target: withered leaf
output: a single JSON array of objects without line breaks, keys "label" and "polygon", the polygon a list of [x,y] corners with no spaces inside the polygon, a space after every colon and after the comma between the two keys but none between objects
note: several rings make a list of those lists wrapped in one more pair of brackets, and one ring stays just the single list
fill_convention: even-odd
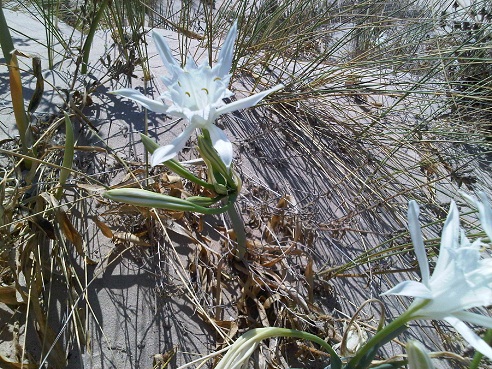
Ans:
[{"label": "withered leaf", "polygon": [[33,113],[39,105],[40,101],[41,101],[44,90],[44,79],[42,73],[41,59],[37,56],[33,56],[32,59],[33,74],[36,79],[36,86],[28,107],[28,112]]},{"label": "withered leaf", "polygon": [[114,236],[113,232],[111,230],[106,224],[101,221],[96,217],[95,216],[94,221],[105,237],[112,239]]},{"label": "withered leaf", "polygon": [[23,301],[18,301],[17,297],[16,296],[16,290],[15,286],[11,285],[13,286],[0,286],[0,302],[11,305],[18,305],[23,303]]},{"label": "withered leaf", "polygon": [[113,236],[113,240],[119,240],[127,242],[130,242],[140,246],[147,246],[145,247],[151,246],[150,244],[142,240],[137,236],[136,235],[129,232],[115,232]]},{"label": "withered leaf", "polygon": [[0,367],[6,369],[35,369],[37,368],[37,364],[32,363],[24,363],[14,362],[7,360],[4,356],[0,355]]},{"label": "withered leaf", "polygon": [[313,295],[314,285],[314,277],[313,262],[313,258],[309,257],[305,270],[305,277],[307,282],[308,296],[308,301],[313,304],[314,298],[314,293]]},{"label": "withered leaf", "polygon": [[160,219],[167,229],[172,231],[180,235],[187,237],[199,245],[199,241],[193,236],[192,232],[184,227],[178,223],[167,218],[161,216]]},{"label": "withered leaf", "polygon": [[65,212],[59,209],[56,213],[57,219],[63,233],[70,242],[75,246],[77,253],[81,256],[85,256],[83,248],[83,241],[82,237],[78,231],[77,231],[73,225]]},{"label": "withered leaf", "polygon": [[90,193],[99,192],[105,191],[107,189],[103,186],[91,184],[78,183],[77,186],[77,187],[82,189]]}]

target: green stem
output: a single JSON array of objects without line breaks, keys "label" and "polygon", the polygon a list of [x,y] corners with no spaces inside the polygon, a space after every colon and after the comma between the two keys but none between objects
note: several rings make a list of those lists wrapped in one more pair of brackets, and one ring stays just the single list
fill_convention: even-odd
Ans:
[{"label": "green stem", "polygon": [[[191,172],[181,165],[178,161],[172,159],[162,163],[165,165],[175,173],[184,178],[187,179],[196,184],[213,191],[215,190],[213,184],[207,182],[197,177]],[[159,144],[144,134],[140,134],[142,142],[147,151],[151,154],[158,148],[159,148]]]},{"label": "green stem", "polygon": [[[484,355],[481,353],[477,351],[474,356],[472,361],[470,365],[470,369],[478,369],[481,361]],[[486,343],[490,345],[492,342],[492,329],[488,329],[483,339]]]},{"label": "green stem", "polygon": [[421,303],[414,306],[410,306],[410,308],[397,318],[392,321],[386,326],[378,332],[368,341],[365,344],[347,364],[344,369],[357,369],[361,362],[368,353],[376,347],[379,347],[386,343],[394,337],[394,333],[402,329],[410,321],[414,319],[413,315],[415,311],[419,310],[431,301],[426,300]]},{"label": "green stem", "polygon": [[65,185],[66,181],[72,170],[72,167],[74,155],[75,140],[73,128],[73,125],[69,116],[68,113],[64,112],[65,120],[65,147],[62,166],[65,168],[60,171],[59,178],[59,187],[55,195],[56,199],[60,200],[63,194],[63,186]]},{"label": "green stem", "polygon": [[243,259],[246,253],[246,234],[243,221],[236,208],[235,204],[231,204],[227,211],[232,223],[232,227],[235,233],[236,237],[237,244],[237,248],[235,251],[236,257],[241,260]]},{"label": "green stem", "polygon": [[162,163],[165,165],[174,172],[184,178],[189,180],[194,183],[210,190],[214,191],[215,188],[212,184],[205,181],[197,177],[192,173],[182,166],[180,163],[173,159],[172,159]]},{"label": "green stem", "polygon": [[204,214],[220,214],[228,210],[230,206],[233,206],[233,200],[220,208],[214,208],[204,207],[195,202],[190,201],[183,199],[150,191],[138,188],[118,188],[114,189],[111,189],[103,193],[102,196],[109,199],[117,202],[121,202],[137,206],[164,209],[176,211],[187,211],[196,212]]},{"label": "green stem", "polygon": [[86,39],[83,46],[83,59],[81,69],[81,74],[86,74],[87,70],[90,53],[91,48],[94,36],[98,25],[106,7],[109,1],[110,0],[103,0],[101,3],[99,8],[92,22]]}]

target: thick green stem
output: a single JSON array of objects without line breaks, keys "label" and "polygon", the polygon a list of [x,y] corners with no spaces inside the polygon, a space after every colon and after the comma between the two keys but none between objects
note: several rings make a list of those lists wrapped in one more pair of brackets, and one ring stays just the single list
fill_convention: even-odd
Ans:
[{"label": "thick green stem", "polygon": [[[469,369],[478,369],[481,361],[484,355],[481,353],[477,351],[474,356]],[[492,342],[492,329],[488,329],[483,339],[486,343],[490,345]]]},{"label": "thick green stem", "polygon": [[246,234],[243,221],[241,217],[236,208],[235,204],[231,204],[227,211],[232,223],[232,226],[236,236],[237,245],[237,249],[235,251],[236,257],[242,260],[246,253]]}]

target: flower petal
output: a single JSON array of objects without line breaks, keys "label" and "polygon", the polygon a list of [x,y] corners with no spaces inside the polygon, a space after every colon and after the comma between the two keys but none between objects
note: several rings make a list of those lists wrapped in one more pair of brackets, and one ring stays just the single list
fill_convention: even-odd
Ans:
[{"label": "flower petal", "polygon": [[138,91],[134,89],[127,89],[122,89],[110,92],[113,94],[123,96],[130,99],[135,101],[144,107],[152,111],[159,113],[167,113],[168,106],[162,102],[147,98],[143,94]]},{"label": "flower petal", "polygon": [[481,224],[489,239],[492,243],[492,209],[489,203],[487,196],[484,192],[481,191],[477,193],[479,197],[482,202],[481,203],[477,201],[476,204],[479,211]]},{"label": "flower petal", "polygon": [[432,292],[427,286],[420,282],[414,281],[403,281],[391,289],[381,294],[382,295],[397,295],[408,296],[426,299],[432,299]]},{"label": "flower petal", "polygon": [[186,64],[184,70],[187,71],[191,70],[198,69],[198,67],[195,61],[192,56],[192,55],[188,54]]},{"label": "flower petal", "polygon": [[443,319],[453,326],[456,331],[458,331],[469,344],[484,355],[491,359],[492,359],[492,348],[483,340],[477,335],[462,321],[454,316],[450,316]]},{"label": "flower petal", "polygon": [[[457,282],[447,287],[448,292],[447,296],[455,295],[453,300],[449,301],[449,306],[457,305],[460,310],[470,309],[471,308],[490,305],[492,303],[491,292],[489,285],[476,286],[471,286],[470,284],[458,283],[461,281],[457,281]],[[448,291],[456,285],[456,291],[452,292]],[[491,272],[488,270],[482,272],[488,274]],[[443,296],[443,301],[446,301],[444,297]]]},{"label": "flower petal", "polygon": [[284,87],[283,83],[278,85],[269,89],[245,98],[233,102],[222,107],[216,110],[217,116],[234,111],[251,107],[255,105],[259,102],[265,97],[269,94],[279,90]]},{"label": "flower petal", "polygon": [[442,230],[440,248],[438,259],[433,273],[433,277],[440,278],[451,263],[454,263],[450,251],[460,247],[459,241],[460,237],[460,227],[459,212],[454,201],[451,201],[449,212]]},{"label": "flower petal", "polygon": [[180,68],[180,64],[177,61],[173,56],[172,52],[164,38],[164,37],[155,31],[153,31],[152,36],[158,52],[161,58],[169,72],[174,73],[173,67],[176,68]]},{"label": "flower petal", "polygon": [[237,35],[237,19],[231,28],[221,49],[219,55],[218,61],[216,65],[216,72],[221,78],[229,73],[232,66],[232,62],[234,53],[234,45]]},{"label": "flower petal", "polygon": [[223,162],[228,170],[230,167],[232,162],[233,154],[232,144],[223,130],[212,124],[207,127],[208,132],[209,132],[212,143],[215,149],[218,153]]},{"label": "flower petal", "polygon": [[420,225],[418,217],[420,212],[419,206],[416,201],[412,200],[409,202],[408,215],[409,231],[417,258],[421,273],[422,281],[423,285],[429,286],[430,273],[428,261],[424,244]]},{"label": "flower petal", "polygon": [[151,165],[154,166],[164,162],[173,158],[177,153],[183,149],[187,141],[192,134],[195,128],[193,124],[191,124],[186,127],[184,131],[173,140],[170,144],[157,148],[154,152],[151,157]]},{"label": "flower petal", "polygon": [[461,312],[453,313],[453,316],[463,321],[482,326],[488,328],[492,329],[492,318],[488,316],[485,316],[480,314],[474,313],[467,311],[459,311]]}]

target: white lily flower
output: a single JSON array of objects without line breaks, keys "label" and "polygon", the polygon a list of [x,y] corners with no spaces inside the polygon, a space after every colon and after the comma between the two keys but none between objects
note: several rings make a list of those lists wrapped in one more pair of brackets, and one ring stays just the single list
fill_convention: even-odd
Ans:
[{"label": "white lily flower", "polygon": [[[159,54],[170,75],[166,77],[160,77],[168,90],[160,96],[160,100],[151,100],[135,89],[123,89],[112,92],[133,100],[149,110],[188,120],[190,124],[169,144],[156,149],[151,158],[151,165],[154,166],[171,159],[183,148],[195,129],[203,129],[208,131],[214,147],[229,170],[232,161],[232,145],[224,131],[214,125],[215,120],[221,115],[237,110],[252,107],[262,100],[267,95],[284,87],[282,84],[243,99],[227,104],[222,100],[233,95],[228,87],[231,76],[230,71],[233,59],[235,40],[237,36],[237,22],[235,22],[229,32],[219,54],[218,62],[212,68],[206,62],[198,66],[190,56],[182,69],[174,57],[163,36],[154,31],[152,35]],[[171,101],[170,106],[162,101]]]},{"label": "white lily flower", "polygon": [[[471,346],[483,354],[492,359],[492,348],[469,328],[465,322],[492,328],[492,318],[467,311],[467,309],[484,306],[492,304],[492,259],[481,259],[480,252],[481,243],[478,239],[471,244],[460,227],[457,205],[452,201],[448,215],[442,231],[440,250],[433,274],[430,276],[429,266],[418,217],[419,213],[419,205],[414,201],[409,201],[408,217],[410,233],[421,272],[422,282],[410,281],[404,281],[383,294],[410,296],[416,298],[407,311],[416,310],[411,313],[410,320],[423,319],[444,320],[453,326]],[[417,307],[423,304],[421,308]]]}]

